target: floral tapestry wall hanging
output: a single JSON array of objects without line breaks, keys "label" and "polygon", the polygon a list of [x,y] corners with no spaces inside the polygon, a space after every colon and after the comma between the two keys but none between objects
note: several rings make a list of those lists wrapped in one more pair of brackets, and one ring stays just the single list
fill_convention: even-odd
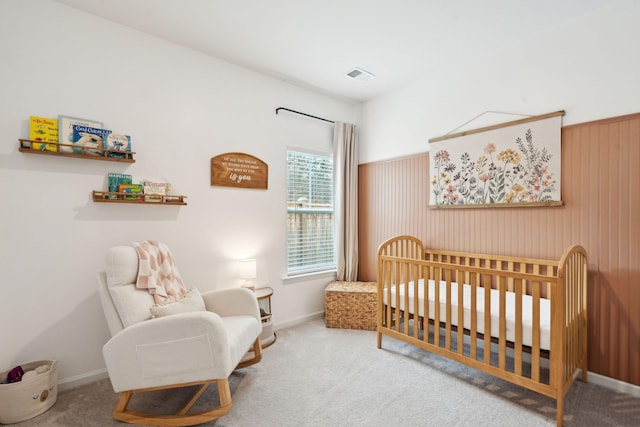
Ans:
[{"label": "floral tapestry wall hanging", "polygon": [[564,111],[543,115],[436,138],[429,140],[430,176],[430,207],[441,208],[556,206],[562,205],[561,196],[561,119]]}]

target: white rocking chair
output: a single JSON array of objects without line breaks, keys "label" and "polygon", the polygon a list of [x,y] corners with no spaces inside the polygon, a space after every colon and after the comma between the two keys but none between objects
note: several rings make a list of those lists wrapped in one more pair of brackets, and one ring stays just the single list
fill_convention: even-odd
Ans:
[{"label": "white rocking chair", "polygon": [[[235,288],[203,292],[201,297],[196,290],[189,299],[197,298],[201,309],[178,307],[180,313],[155,318],[151,317],[150,307],[154,305],[153,297],[147,290],[136,288],[139,259],[134,246],[119,246],[109,249],[106,270],[98,274],[99,294],[112,337],[103,347],[103,354],[114,391],[121,394],[112,415],[115,419],[129,423],[148,425],[182,426],[204,423],[223,416],[230,411],[232,402],[228,378],[233,371],[259,362],[263,354],[259,338],[262,329],[258,304],[254,294],[247,289]],[[175,415],[157,415],[129,410],[128,406],[133,394],[156,390],[178,388],[201,385],[194,394]],[[190,410],[211,383],[217,383],[220,405],[204,411],[189,414]],[[252,356],[247,361],[247,351]]]}]

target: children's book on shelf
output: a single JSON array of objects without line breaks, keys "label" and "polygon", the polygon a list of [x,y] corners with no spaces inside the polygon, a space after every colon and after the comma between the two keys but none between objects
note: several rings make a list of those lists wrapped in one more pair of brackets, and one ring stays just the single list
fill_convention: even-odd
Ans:
[{"label": "children's book on shelf", "polygon": [[35,150],[57,151],[58,133],[58,120],[56,119],[34,116],[30,116],[29,136],[29,140],[33,141],[50,142],[57,143],[55,144],[33,143],[30,147]]},{"label": "children's book on shelf", "polygon": [[[74,144],[73,152],[76,154],[80,154],[103,155],[103,151],[101,149],[103,148],[105,139],[111,134],[110,130],[103,129],[80,125],[73,125],[73,146]],[[84,149],[80,147],[90,148],[92,149]],[[95,148],[102,148],[99,150],[93,149]]]},{"label": "children's book on shelf", "polygon": [[171,188],[171,184],[164,182],[157,182],[149,180],[142,180],[141,183],[143,186],[143,191],[145,195],[145,201],[154,202],[161,202],[163,198],[162,196],[169,194]]},{"label": "children's book on shelf", "polygon": [[131,152],[131,138],[127,135],[114,133],[110,133],[104,140],[103,148],[110,150],[114,150],[118,152],[111,151],[107,151],[107,157],[118,158],[126,158],[128,157],[127,153]]},{"label": "children's book on shelf", "polygon": [[[111,193],[115,193],[119,192],[119,184],[132,184],[132,175],[128,174],[116,173],[108,173],[108,191]],[[118,199],[118,195],[114,194],[109,194],[109,199]]]},{"label": "children's book on shelf", "polygon": [[[73,146],[75,144],[76,140],[74,136],[74,131],[73,126],[77,125],[89,127],[97,129],[101,129],[104,127],[102,122],[92,120],[84,119],[62,115],[58,115],[58,123],[59,143],[65,145],[58,145],[58,152],[72,153],[76,152]],[[82,152],[81,148],[79,151]]]},{"label": "children's book on shelf", "polygon": [[140,184],[119,184],[118,188],[118,192],[123,193],[130,193],[133,195],[124,195],[123,198],[125,200],[144,200],[143,191],[143,186]]},{"label": "children's book on shelf", "polygon": [[162,183],[144,183],[143,187],[143,191],[145,195],[145,201],[156,202],[162,202],[162,196],[166,195],[166,186]]}]

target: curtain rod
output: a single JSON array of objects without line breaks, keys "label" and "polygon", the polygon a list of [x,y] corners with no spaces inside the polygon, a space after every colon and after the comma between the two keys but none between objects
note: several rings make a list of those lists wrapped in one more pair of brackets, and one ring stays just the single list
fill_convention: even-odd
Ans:
[{"label": "curtain rod", "polygon": [[277,115],[279,110],[282,110],[287,111],[305,116],[319,120],[320,120],[335,124],[335,122],[330,120],[315,116],[311,115],[301,112],[282,107],[278,107],[275,111],[276,115]]}]

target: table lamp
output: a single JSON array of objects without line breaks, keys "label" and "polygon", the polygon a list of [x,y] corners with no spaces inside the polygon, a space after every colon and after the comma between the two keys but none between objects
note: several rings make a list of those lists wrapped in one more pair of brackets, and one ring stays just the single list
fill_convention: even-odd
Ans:
[{"label": "table lamp", "polygon": [[255,290],[255,287],[250,280],[256,278],[256,259],[244,259],[239,261],[239,278],[244,279],[244,283],[240,286],[247,288],[251,290]]}]

